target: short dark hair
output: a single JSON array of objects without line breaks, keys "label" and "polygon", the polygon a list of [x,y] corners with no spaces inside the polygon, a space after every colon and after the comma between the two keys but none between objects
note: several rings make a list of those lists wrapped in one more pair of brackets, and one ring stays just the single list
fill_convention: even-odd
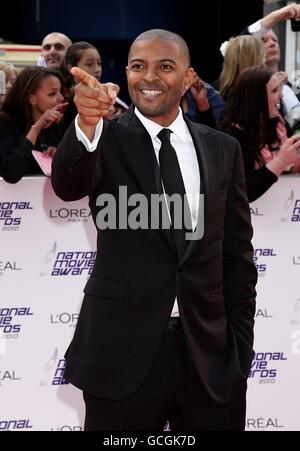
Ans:
[{"label": "short dark hair", "polygon": [[129,52],[129,56],[132,49],[136,42],[144,40],[161,40],[170,41],[175,43],[179,45],[181,53],[186,56],[189,66],[190,64],[190,53],[187,45],[185,41],[179,34],[162,29],[152,29],[144,32],[139,35],[133,42],[131,46]]}]

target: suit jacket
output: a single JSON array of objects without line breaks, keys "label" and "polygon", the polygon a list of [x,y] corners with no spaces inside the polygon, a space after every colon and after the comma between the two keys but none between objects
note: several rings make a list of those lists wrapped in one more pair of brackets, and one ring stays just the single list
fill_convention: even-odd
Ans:
[{"label": "suit jacket", "polygon": [[[177,295],[184,334],[200,380],[210,397],[218,403],[225,403],[237,396],[245,385],[252,359],[253,321],[255,306],[255,286],[257,275],[253,262],[252,231],[244,177],[242,158],[238,142],[229,136],[187,120],[197,153],[204,196],[204,234],[202,239],[188,242],[184,255],[179,261],[168,230],[136,230],[113,228],[98,232],[97,256],[92,274],[84,289],[85,295],[73,340],[68,350],[65,377],[73,384],[90,394],[113,400],[120,400],[129,397],[142,385],[155,359],[172,310],[174,300]],[[118,200],[119,186],[127,186],[128,196],[143,192],[147,197],[158,192],[154,150],[151,139],[131,107],[118,122],[106,122],[96,152],[90,153],[77,141],[74,124],[69,128],[57,151],[53,162],[52,183],[56,194],[67,202],[89,195],[91,211],[95,222],[100,207],[96,205],[99,194],[110,193]]]}]

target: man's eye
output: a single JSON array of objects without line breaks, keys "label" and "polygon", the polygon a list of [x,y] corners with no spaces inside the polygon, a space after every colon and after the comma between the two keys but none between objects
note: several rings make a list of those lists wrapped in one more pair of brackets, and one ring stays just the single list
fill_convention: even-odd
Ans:
[{"label": "man's eye", "polygon": [[56,44],[47,44],[43,46],[43,50],[47,51],[51,50],[52,46],[55,50],[60,51],[64,49],[64,45],[59,43],[54,43]]},{"label": "man's eye", "polygon": [[58,43],[54,45],[55,50],[56,50],[60,51],[64,49],[64,45],[63,45],[59,43]]}]

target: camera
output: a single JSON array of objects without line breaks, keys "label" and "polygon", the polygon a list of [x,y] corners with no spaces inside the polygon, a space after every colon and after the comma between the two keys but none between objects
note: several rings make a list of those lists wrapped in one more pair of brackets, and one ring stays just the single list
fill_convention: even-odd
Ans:
[{"label": "camera", "polygon": [[293,32],[297,32],[300,31],[300,20],[295,19],[291,19],[291,28]]}]

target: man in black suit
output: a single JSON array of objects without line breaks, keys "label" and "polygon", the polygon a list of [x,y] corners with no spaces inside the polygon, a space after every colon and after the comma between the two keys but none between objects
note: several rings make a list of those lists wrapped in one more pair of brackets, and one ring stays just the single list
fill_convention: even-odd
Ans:
[{"label": "man in black suit", "polygon": [[[78,68],[71,69],[80,82],[76,89],[75,101],[79,115],[67,132],[57,151],[53,163],[52,182],[56,195],[69,202],[89,195],[90,206],[98,232],[98,252],[92,275],[84,288],[85,296],[73,340],[67,352],[66,379],[83,390],[86,407],[85,430],[162,430],[167,419],[172,430],[244,430],[246,381],[252,359],[253,327],[256,274],[251,246],[252,230],[246,193],[241,152],[236,140],[217,131],[191,122],[184,117],[179,107],[181,97],[191,85],[193,74],[185,41],[179,35],[163,30],[150,30],[137,37],[130,49],[127,70],[128,86],[133,105],[118,121],[103,122],[117,94],[116,84],[102,84]],[[183,199],[182,184],[188,199],[188,216],[191,221],[180,229],[175,227],[174,210],[167,200],[174,179],[178,187],[179,198]],[[163,197],[162,218],[158,218],[158,227],[142,224],[140,228],[134,227],[132,219],[139,216],[133,208],[133,195],[145,196],[140,215],[157,219],[157,213],[151,203],[152,196],[159,194]],[[104,221],[112,214],[107,205],[111,200],[120,215],[116,221]],[[191,200],[199,197],[200,190],[204,198],[204,206]],[[191,228],[197,232],[193,235],[186,230]]]}]

